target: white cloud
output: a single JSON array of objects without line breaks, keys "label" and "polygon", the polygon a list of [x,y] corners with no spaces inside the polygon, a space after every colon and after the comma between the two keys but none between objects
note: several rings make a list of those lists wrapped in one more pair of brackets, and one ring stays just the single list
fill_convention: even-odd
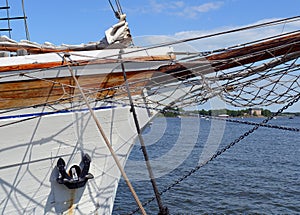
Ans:
[{"label": "white cloud", "polygon": [[207,3],[197,6],[193,6],[188,8],[193,11],[202,13],[212,11],[210,10],[215,10],[219,8],[223,5],[223,2],[209,2],[211,3]]},{"label": "white cloud", "polygon": [[150,6],[153,11],[153,12],[157,13],[161,13],[166,7],[165,4],[161,3],[157,3],[156,0],[151,0],[150,2]]},{"label": "white cloud", "polygon": [[[299,30],[300,26],[300,22],[298,18],[298,21],[290,23],[286,22],[279,25],[270,25],[266,27],[262,28],[254,28],[250,30],[244,31],[238,31],[238,32],[211,37],[204,39],[196,40],[187,44],[182,44],[179,46],[174,46],[175,51],[187,52],[202,51],[210,51],[223,48],[230,47],[236,45],[261,39],[294,31]],[[221,28],[213,29],[205,31],[190,31],[178,32],[173,35],[147,36],[149,37],[140,38],[142,42],[139,45],[143,46],[144,45],[150,46],[154,44],[168,43],[176,41],[183,39],[193,38],[217,33],[259,24],[276,20],[278,20],[281,18],[275,19],[266,19],[258,21],[249,25],[237,26],[224,26]],[[300,101],[287,111],[294,111],[299,112],[300,106]],[[276,111],[283,105],[272,105],[266,108]]]},{"label": "white cloud", "polygon": [[[300,29],[300,21],[296,21],[298,22],[285,23],[278,25],[269,26],[264,28],[256,28],[251,30],[238,32],[229,34],[225,34],[221,36],[217,36],[205,39],[195,41],[188,44],[198,51],[209,51],[232,46],[261,39],[294,31]],[[245,27],[247,26],[242,26],[228,27],[229,26],[209,31],[199,31],[179,32],[174,35],[177,39],[183,39],[203,36],[212,34],[228,30]],[[300,102],[297,102],[294,106],[288,109],[288,111],[295,112],[299,112],[300,106]],[[276,111],[284,105],[278,105],[273,104],[265,108]],[[273,20],[261,20],[253,24],[257,24]]]},{"label": "white cloud", "polygon": [[[210,51],[222,48],[224,48],[253,41],[285,33],[294,31],[300,29],[300,21],[289,23],[283,23],[279,25],[272,25],[262,28],[254,28],[250,30],[244,31],[240,31],[233,33],[210,37],[189,42],[189,47],[193,47],[195,51]],[[172,35],[154,35],[140,36],[134,39],[135,44],[141,46],[148,46],[155,45],[163,43],[174,42],[183,39],[195,38],[197,37],[206,36],[231,30],[235,29],[242,28],[267,22],[280,19],[280,18],[276,19],[265,19],[248,25],[238,26],[225,26],[218,28],[209,30],[197,31],[184,31],[178,32]]]},{"label": "white cloud", "polygon": [[181,8],[185,6],[183,5],[185,5],[183,1],[175,1],[177,2],[173,2],[170,4],[174,6],[174,8]]},{"label": "white cloud", "polygon": [[190,18],[194,18],[198,15],[202,13],[205,13],[210,12],[210,11],[219,9],[223,4],[223,2],[209,2],[211,3],[207,3],[195,6],[186,6],[182,11],[177,14],[178,15]]},{"label": "white cloud", "polygon": [[193,18],[197,16],[197,15],[201,13],[205,13],[210,11],[219,9],[225,3],[221,1],[215,2],[211,2],[199,5],[195,5],[187,4],[183,1],[160,2],[159,2],[155,0],[150,0],[149,2],[149,6],[147,12],[150,13],[162,13],[180,16],[183,16],[189,18]]},{"label": "white cloud", "polygon": [[182,1],[163,2],[159,2],[159,3],[155,0],[150,0],[150,4],[149,9],[153,10],[152,11],[152,12],[159,13],[168,13],[168,11],[173,10],[181,10],[185,7],[185,3]]},{"label": "white cloud", "polygon": [[[216,36],[205,39],[197,40],[191,43],[198,51],[202,51],[211,50],[228,47],[234,45],[241,44],[252,41],[280,34],[297,30],[300,28],[300,21],[297,22],[285,23],[278,25],[272,25],[267,27],[261,28],[255,28],[250,30],[244,31],[240,31],[233,33]],[[213,34],[230,30],[235,29],[246,27],[246,26],[223,26],[225,27],[204,31],[190,31],[178,32],[173,36],[178,39],[182,39],[198,37]],[[267,20],[261,20],[257,22],[247,26],[249,26],[271,21],[276,19],[269,19]]]}]

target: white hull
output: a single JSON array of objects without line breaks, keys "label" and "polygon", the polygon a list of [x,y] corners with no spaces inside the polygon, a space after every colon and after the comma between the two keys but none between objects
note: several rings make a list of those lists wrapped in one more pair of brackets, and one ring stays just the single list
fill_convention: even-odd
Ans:
[{"label": "white hull", "polygon": [[[115,195],[120,177],[120,173],[92,118],[88,111],[79,111],[71,113],[59,113],[49,116],[45,116],[4,127],[0,129],[1,141],[1,162],[0,173],[1,177],[0,208],[0,214],[108,214],[112,212]],[[137,136],[132,115],[128,107],[116,107],[97,110],[95,112],[108,138],[123,167]],[[83,153],[89,154],[92,160],[89,172],[94,175],[94,179],[89,179],[85,187],[77,189],[68,189],[65,185],[57,183],[59,173],[56,167],[58,158],[62,157],[66,162],[67,166],[80,163]],[[137,108],[141,128],[151,119],[146,110]],[[1,125],[21,119],[19,118],[7,119],[0,120]]]},{"label": "white hull", "polygon": [[[141,129],[145,127],[158,111],[176,107],[182,107],[204,103],[209,99],[218,96],[231,105],[242,107],[257,106],[288,102],[295,98],[299,93],[295,86],[299,86],[299,78],[297,64],[300,49],[296,42],[300,40],[300,32],[289,33],[232,46],[228,48],[196,53],[184,52],[174,52],[167,44],[145,48],[108,49],[88,51],[59,51],[64,49],[38,46],[31,44],[27,50],[30,55],[0,58],[0,142],[1,146],[0,183],[0,214],[111,214],[119,180],[121,175],[118,168],[85,103],[91,104],[107,138],[123,168],[137,137],[137,132],[129,105],[128,90],[132,96]],[[61,173],[56,166],[60,158],[64,159],[67,168],[74,164],[82,166],[85,153],[91,157],[89,173],[93,175],[82,188],[70,189],[61,183]],[[125,15],[119,23],[111,28],[108,40],[115,40],[117,47],[131,36],[125,24]],[[172,42],[168,44],[179,45],[179,50],[183,43],[245,30],[245,27],[234,30]],[[28,45],[4,39],[0,44],[3,51],[18,51]],[[264,26],[260,24],[246,27],[247,29]],[[288,18],[276,22],[286,24]],[[263,24],[268,27],[274,21]],[[176,60],[176,55],[182,57]]]},{"label": "white hull", "polygon": [[[81,97],[77,86],[69,79],[69,84],[60,85],[61,94],[51,100],[50,96],[55,84],[53,78],[72,78],[68,66],[50,68],[46,70],[30,70],[2,71],[2,78],[0,82],[2,86],[2,109],[0,113],[1,158],[0,175],[0,214],[111,214],[118,184],[121,174],[111,153],[92,116]],[[109,142],[123,168],[137,137],[137,132],[132,113],[128,104],[127,91],[125,87],[120,61],[91,64],[80,66],[76,65],[71,68],[79,76],[78,81],[87,92],[101,90],[104,79],[91,78],[86,82],[84,78],[90,75],[102,75],[111,77],[110,84],[117,83],[117,97],[107,101],[97,101],[87,93],[88,98]],[[157,108],[161,109],[188,93],[192,86],[179,86],[170,82],[178,80],[168,75],[164,77],[166,81],[160,88],[156,87],[153,91],[143,88],[150,76],[143,77],[144,71],[153,70],[163,65],[169,65],[170,61],[166,60],[127,62],[124,70],[143,73],[136,79],[128,80],[133,82],[143,80],[142,84],[132,85],[139,87],[137,93],[133,93],[133,102],[137,105],[136,110],[139,123],[142,130],[155,115]],[[82,188],[70,189],[56,180],[62,175],[56,166],[60,157],[65,160],[67,170],[74,164],[83,167],[83,158],[86,153],[90,156],[91,160],[89,172],[94,176]],[[24,56],[14,58],[0,59],[6,66],[14,68],[15,62],[29,66],[46,62],[56,62],[63,59],[58,53],[49,54]],[[172,48],[158,48],[149,52],[144,50],[127,55],[129,58],[167,55],[171,52]],[[114,55],[113,59],[117,59],[119,50],[102,50],[104,51],[81,52],[81,55],[87,55],[99,57]],[[77,53],[72,53],[70,57],[71,61],[85,60],[82,56],[77,59]],[[43,89],[46,94],[38,94],[44,100],[35,100],[35,93]],[[73,101],[59,100],[65,96],[80,98]],[[51,84],[48,89],[41,88],[50,80]],[[117,72],[119,79],[114,78]],[[140,49],[130,49],[129,52]],[[148,74],[152,75],[152,71]]]}]

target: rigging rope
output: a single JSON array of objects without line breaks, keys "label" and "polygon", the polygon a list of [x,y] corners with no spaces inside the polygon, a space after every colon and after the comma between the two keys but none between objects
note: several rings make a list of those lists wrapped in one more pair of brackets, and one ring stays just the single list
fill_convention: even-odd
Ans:
[{"label": "rigging rope", "polygon": [[123,13],[121,5],[119,0],[115,0],[118,10],[119,14],[122,15]]},{"label": "rigging rope", "polygon": [[[293,16],[295,17],[291,17],[277,20],[263,23],[244,27],[228,30],[216,33],[209,34],[207,35],[189,38],[178,40],[174,40],[176,41],[162,43],[154,45],[148,47],[144,47],[140,49],[137,51],[135,50],[129,51],[123,54],[127,54],[129,55],[136,52],[141,51],[145,51],[153,49],[158,48],[186,43],[203,39],[210,38],[223,35],[234,33],[241,31],[244,31],[252,29],[261,28],[273,25],[278,25],[284,23],[300,21],[300,16]],[[118,56],[118,54],[115,54],[107,56],[107,58],[116,57]]]},{"label": "rigging rope", "polygon": [[[152,77],[150,80],[146,79],[138,79],[130,80],[130,85],[137,93],[145,87],[143,83],[148,82],[147,86],[154,89],[148,97],[148,104],[154,101],[149,98],[161,90],[167,89],[167,87],[173,87],[168,83],[171,77],[178,89],[180,86],[191,85],[190,91],[186,96],[177,101],[182,103],[178,105],[183,107],[190,104],[200,104],[205,102],[210,98],[216,95],[223,95],[222,99],[231,104],[238,106],[245,106],[245,101],[248,106],[250,101],[255,101],[257,98],[262,100],[251,105],[258,105],[258,104],[279,102],[288,102],[299,90],[300,83],[298,70],[300,66],[292,61],[289,66],[284,58],[286,57],[277,58],[277,62],[284,63],[283,67],[275,68],[267,68],[267,70],[261,72],[255,67],[248,66],[245,71],[242,69],[232,70],[226,73],[226,71],[221,71],[215,72],[213,80],[208,76],[206,77],[200,73],[205,73],[205,65],[200,64],[177,72],[172,73],[173,77],[164,73],[159,76]],[[51,68],[19,73],[6,75],[5,72],[0,78],[4,79],[14,76],[25,76],[34,80],[40,80],[55,84],[61,85],[62,90],[65,86],[71,89],[75,87],[73,86],[58,82],[54,80],[40,78],[34,75],[33,74],[52,69],[64,68],[66,66],[60,66]],[[126,92],[122,90],[122,83],[109,88],[88,88],[90,95],[103,92],[116,91],[115,96],[120,97],[126,94]],[[192,70],[195,75],[201,77],[198,79],[186,80],[176,83],[176,77],[179,79],[185,79],[181,72],[189,71]],[[253,89],[258,88],[258,92],[268,92],[261,95],[257,94],[253,94]],[[110,97],[105,96],[101,99],[104,101],[111,101]],[[165,95],[165,99],[173,95],[172,94]],[[285,92],[290,92],[287,94],[283,94],[282,92],[285,87]],[[79,95],[70,95],[71,99]],[[274,100],[275,96],[276,96],[282,100]],[[57,102],[66,100],[60,98]],[[162,105],[161,101],[156,102],[157,104]],[[77,62],[73,62],[74,66],[77,66]],[[263,63],[262,66],[268,65],[268,63]],[[265,98],[272,96],[273,93],[275,95],[268,99]],[[128,98],[124,98],[124,104]],[[125,61],[128,62],[139,62],[137,61]],[[249,95],[243,98],[241,97],[248,94]],[[270,65],[275,65],[273,61]],[[221,82],[227,80],[229,81],[223,83]],[[35,106],[43,105],[43,103],[39,104]],[[234,95],[234,99],[230,98]],[[249,96],[253,96],[250,100]]]},{"label": "rigging rope", "polygon": [[123,13],[121,5],[119,1],[120,0],[115,0],[115,5],[116,3],[117,10],[115,9],[111,1],[112,0],[108,0],[112,10],[113,10],[114,13],[116,18],[119,19],[120,19],[120,17]]},{"label": "rigging rope", "polygon": [[28,28],[27,19],[26,15],[25,10],[24,0],[22,0],[22,8],[24,20],[25,31],[26,33],[26,38],[29,42],[30,40],[29,29]]},{"label": "rigging rope", "polygon": [[[8,29],[10,29],[11,29],[10,22],[9,5],[8,0],[6,0],[6,10],[8,21],[7,19],[8,25]],[[9,38],[11,38],[11,31],[10,30],[8,31],[9,33]]]},{"label": "rigging rope", "polygon": [[[199,164],[184,175],[165,188],[160,194],[161,195],[162,195],[173,188],[178,185],[192,175],[201,168],[228,150],[236,144],[238,143],[254,132],[260,127],[266,124],[275,117],[277,116],[285,110],[292,106],[299,101],[300,97],[300,92],[298,95],[294,97],[293,101],[290,102],[275,113],[271,116],[265,119],[260,123],[256,125],[251,129],[246,132],[226,146],[219,150],[213,155],[208,159]],[[154,201],[154,197],[152,197],[152,198],[145,202],[143,204],[144,208],[146,206],[153,201]],[[139,210],[135,210],[129,213],[130,214],[134,214]]]},{"label": "rigging rope", "polygon": [[119,15],[117,11],[115,9],[111,1],[112,0],[108,0],[112,10],[113,10],[114,14],[117,19],[119,19]]},{"label": "rigging rope", "polygon": [[[146,213],[137,195],[124,170],[118,158],[103,129],[101,125],[89,103],[75,75],[71,66],[68,66],[70,72],[76,84],[77,88],[78,88],[83,99],[88,108],[91,115],[95,122],[100,133],[114,160],[125,181],[137,204],[139,208],[139,209],[143,215],[146,215]],[[64,56],[65,61],[68,62],[66,58],[70,56]]]},{"label": "rigging rope", "polygon": [[9,9],[10,9],[9,2],[10,1],[6,0],[6,15],[7,17],[2,20],[6,20],[7,18],[7,23],[8,29],[7,29],[9,36],[10,40],[12,38],[11,31],[11,22],[10,24],[11,19],[24,19],[24,26],[26,35],[26,39],[29,40],[30,40],[29,32],[28,28],[26,12],[25,11],[25,7],[24,0],[21,1],[22,7],[22,9],[23,17],[15,17],[11,18],[10,16]]},{"label": "rigging rope", "polygon": [[[173,102],[172,106],[183,106],[193,104],[200,104],[217,95],[222,95],[222,98],[229,103],[238,106],[253,105],[280,102],[289,102],[288,107],[292,105],[299,100],[299,69],[300,65],[296,63],[299,57],[295,54],[295,58],[291,60],[288,52],[280,58],[274,57],[276,61],[283,66],[277,67],[276,62],[264,62],[260,65],[253,64],[242,66],[237,69],[227,70],[212,71],[212,73],[205,73],[212,68],[207,68],[207,65],[197,64],[182,70],[177,71],[173,73],[174,77],[170,78],[170,74],[164,74],[158,77],[152,77],[151,80],[146,79],[140,80],[134,80],[129,83],[130,87],[135,88],[134,92],[138,92],[146,87],[138,84],[149,80],[148,88],[152,88],[143,107],[156,110],[161,110],[166,107],[170,107],[164,101],[172,97],[174,93],[184,87],[188,88],[187,93]],[[89,101],[85,99],[87,105],[101,100],[103,102],[127,105],[131,103],[129,98],[122,97],[127,93],[121,88],[125,85],[119,84],[109,88],[81,88],[79,84],[76,86],[63,84],[54,80],[44,79],[34,76],[35,72],[46,71],[43,70],[18,73],[14,75],[20,75],[37,80],[47,81],[55,84],[59,83],[64,94],[60,98],[53,101],[35,105],[30,107],[45,105],[45,106],[75,98],[84,98],[85,95],[66,93],[65,86],[74,89],[89,90],[86,94],[91,96],[103,93],[108,93],[102,98],[96,96]],[[162,194],[195,172],[210,161],[218,156],[256,130],[260,127],[266,126],[265,124],[273,118],[268,118],[261,123],[257,124],[252,124],[256,126],[244,134],[239,138],[218,152],[206,163],[201,166],[198,166],[188,174],[178,180],[173,184],[159,194]],[[192,38],[169,43],[162,44],[146,48],[141,50],[146,50],[158,47],[192,41],[241,30],[246,30],[255,27],[260,27],[276,23],[270,22],[259,25],[227,31],[221,33]],[[173,92],[165,95],[155,101],[151,96],[156,95],[169,87],[173,87]],[[187,80],[184,73],[191,70],[200,78]],[[213,61],[213,63],[221,63],[226,64],[232,61],[240,63],[237,59],[231,58],[224,61]],[[116,1],[118,12],[117,12],[109,1],[115,13],[119,13],[123,13],[118,1]],[[114,95],[118,101],[111,98],[110,94],[105,91],[115,90],[117,91]],[[186,62],[182,60],[170,61],[169,64]],[[74,62],[67,65],[69,69],[78,64]],[[63,68],[67,66],[50,67],[48,70],[52,69]],[[284,110],[284,108],[275,113],[272,117],[276,116]],[[110,59],[114,55],[95,59]],[[260,71],[260,67],[265,65],[269,66]],[[12,74],[0,77],[5,78],[12,77]],[[171,78],[175,83],[174,85],[169,84]],[[183,60],[188,60],[196,56],[190,56]],[[131,107],[142,107],[138,103]],[[147,104],[156,105],[155,107],[147,107]],[[227,50],[215,50],[215,52],[225,51]],[[72,110],[74,106],[70,108],[66,108],[66,110]],[[133,53],[137,51],[132,51],[123,54]],[[52,112],[61,111],[65,109],[60,109]],[[291,21],[292,18],[282,20]],[[264,52],[272,53],[268,50],[264,50]],[[244,55],[239,58],[247,57],[248,56]],[[253,100],[259,100],[256,104]],[[128,62],[139,62],[137,61],[125,61]],[[253,56],[259,53],[252,53]],[[294,19],[299,19],[299,17],[294,17]],[[160,81],[162,77],[166,79]],[[286,93],[282,93],[282,88]],[[63,98],[66,94],[68,98]],[[278,127],[280,130],[285,128]],[[195,55],[198,57],[199,53]],[[30,118],[24,120],[30,120]]]},{"label": "rigging rope", "polygon": [[142,132],[140,127],[137,114],[135,108],[132,98],[131,92],[130,91],[124,63],[122,60],[122,55],[123,50],[120,50],[120,54],[121,66],[125,83],[127,93],[128,93],[129,102],[130,102],[131,111],[133,115],[134,121],[136,128],[141,147],[145,161],[149,176],[155,195],[159,209],[159,214],[162,215],[168,215],[169,213],[168,208],[163,206],[163,205],[159,192],[154,175],[150,162],[146,147],[144,140],[142,136]]},{"label": "rigging rope", "polygon": [[[293,52],[291,56],[288,51],[285,55],[275,58],[269,62],[263,62],[258,66],[254,64],[244,66],[235,70],[226,70],[214,71],[210,76],[207,72],[210,68],[205,64],[200,63],[172,73],[172,76],[163,73],[159,76],[152,77],[148,83],[149,79],[139,79],[129,80],[130,87],[135,89],[134,93],[137,93],[145,87],[144,82],[148,82],[147,88],[153,88],[148,95],[146,105],[142,106],[145,108],[150,104],[157,104],[153,109],[162,110],[166,105],[162,102],[171,97],[171,94],[166,95],[159,100],[155,101],[150,97],[172,86],[169,83],[171,79],[175,84],[174,92],[181,87],[191,86],[188,93],[179,99],[172,105],[182,107],[193,104],[203,104],[209,99],[215,96],[219,96],[228,103],[240,107],[248,105],[263,105],[277,103],[289,102],[295,94],[299,93],[300,81],[299,70],[300,64],[297,65],[299,54]],[[75,95],[67,94],[65,88],[74,89],[77,87],[48,79],[43,79],[33,74],[53,69],[62,69],[67,66],[63,65],[44,69],[42,69],[11,74],[4,73],[0,75],[0,79],[9,78],[15,76],[25,76],[34,80],[39,80],[60,85],[63,92],[66,97],[25,107],[33,107],[54,104],[76,98],[81,98],[79,94]],[[123,89],[122,84],[107,88],[85,88],[89,95],[103,95],[102,98],[94,97],[97,101],[109,102],[113,103],[116,102],[111,96],[110,92],[115,91],[114,96],[118,98],[119,103],[128,104],[128,99],[123,96],[127,94]],[[188,57],[174,61],[170,61],[170,64],[177,63],[186,63],[186,60],[193,60],[194,56],[199,57],[200,52],[191,56],[187,53]],[[186,80],[184,73],[191,71],[196,76],[200,77],[197,79]],[[109,55],[108,57],[94,58],[88,62],[94,63],[94,60],[111,59]],[[233,58],[229,58],[225,63],[237,60]],[[125,62],[143,62],[132,60],[122,60]],[[10,112],[16,110],[20,110],[20,108],[5,111]],[[299,42],[294,42],[294,46],[299,46]],[[76,67],[78,63],[74,61],[72,65]],[[300,31],[295,31],[288,34],[291,34]],[[252,55],[256,55],[260,53],[252,53]],[[283,65],[279,67],[276,63]],[[247,56],[240,56],[241,59]],[[288,63],[291,59],[295,60]],[[266,53],[270,50],[264,50]],[[129,54],[127,52],[121,55]]]}]

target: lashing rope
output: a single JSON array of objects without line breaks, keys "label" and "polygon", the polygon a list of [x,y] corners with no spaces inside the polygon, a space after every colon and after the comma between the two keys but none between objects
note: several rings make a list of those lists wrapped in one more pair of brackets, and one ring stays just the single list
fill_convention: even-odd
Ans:
[{"label": "lashing rope", "polygon": [[[89,103],[73,71],[73,70],[69,64],[68,66],[69,70],[83,99],[88,108],[91,115],[95,122],[100,133],[103,138],[105,143],[109,150],[117,166],[123,177],[139,208],[139,209],[143,215],[147,215],[132,185],[120,162],[105,133],[101,125]],[[64,56],[64,60],[68,63],[67,58],[69,56]]]}]

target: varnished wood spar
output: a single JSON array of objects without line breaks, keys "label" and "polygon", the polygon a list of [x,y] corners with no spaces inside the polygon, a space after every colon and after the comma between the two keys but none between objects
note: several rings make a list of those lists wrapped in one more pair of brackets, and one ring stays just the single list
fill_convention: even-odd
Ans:
[{"label": "varnished wood spar", "polygon": [[[218,54],[214,54],[206,57],[207,60],[213,62],[215,68],[218,70],[226,69],[258,61],[267,59],[275,56],[279,56],[288,52],[294,52],[300,50],[300,33],[296,33],[284,36],[247,46],[231,50]],[[61,60],[57,62],[39,63],[24,64],[7,66],[0,66],[0,72],[12,71],[29,70],[50,68],[55,67],[64,66],[67,64]],[[173,55],[162,55],[160,56],[149,56],[130,58],[125,58],[124,61],[156,61],[171,60],[176,57]],[[85,60],[76,62],[78,66],[84,66],[90,64],[96,64],[115,63],[119,60],[107,59],[98,59],[100,60],[85,61]],[[234,62],[227,62],[226,60],[232,59],[237,57],[238,63]],[[248,56],[242,59],[240,58],[243,56],[252,54],[253,53],[257,53],[256,55]],[[166,71],[174,69],[169,66],[166,70]],[[222,62],[215,63],[218,61],[224,61]],[[177,67],[181,67],[178,64]]]},{"label": "varnished wood spar", "polygon": [[216,54],[206,57],[207,60],[211,62],[211,64],[214,68],[217,71],[231,68],[243,65],[260,61],[268,59],[286,54],[295,52],[300,51],[300,33],[297,33],[285,36],[274,39],[270,39],[270,40],[258,43],[244,47],[231,50],[218,54]]},{"label": "varnished wood spar", "polygon": [[[0,72],[14,71],[31,70],[45,69],[59,67],[68,65],[67,64],[67,63],[62,61],[58,61],[56,62],[38,63],[22,64],[16,65],[0,66]],[[174,55],[162,55],[158,56],[146,56],[142,57],[124,58],[124,61],[135,61],[139,62],[150,61],[165,61],[172,60],[174,59]],[[99,59],[97,60],[83,60],[77,61],[72,64],[75,66],[83,66],[97,64],[118,63],[118,59]]]},{"label": "varnished wood spar", "polygon": [[43,45],[35,44],[30,44],[21,43],[23,44],[13,43],[8,42],[6,43],[1,43],[0,46],[0,51],[16,52],[19,50],[27,50],[28,53],[35,54],[52,53],[65,52],[84,51],[98,50],[102,50],[108,47],[101,46],[101,44],[96,44],[80,46],[74,47],[76,46],[62,47],[52,47]]},{"label": "varnished wood spar", "polygon": [[[275,56],[279,56],[288,52],[294,52],[300,50],[300,33],[296,33],[290,35],[284,36],[255,44],[244,47],[231,50],[218,54],[214,54],[206,57],[206,61],[207,60],[212,63],[214,67],[218,70],[226,69],[241,65],[250,63],[271,58]],[[42,69],[63,66],[67,64],[61,60],[57,62],[39,63],[22,64],[18,65],[4,66],[0,66],[0,72],[14,71],[29,70]],[[171,60],[175,59],[175,55],[162,55],[160,56],[149,56],[130,58],[125,58],[124,61],[156,61]],[[76,62],[76,65],[80,66],[84,66],[90,64],[96,64],[115,63],[119,60],[107,59],[98,59],[100,60],[85,61],[85,60]],[[164,72],[171,73],[175,71],[183,70],[191,67],[187,66],[183,66],[179,64],[169,65],[159,71]],[[227,62],[233,59],[238,62]],[[196,62],[191,62],[191,64],[198,63]],[[252,53],[256,53],[255,55],[251,55]],[[216,62],[218,61],[224,61],[222,62]]]},{"label": "varnished wood spar", "polygon": [[[144,80],[138,84],[131,86],[137,88],[145,85],[155,73],[156,83],[167,83],[164,74],[170,74],[174,79],[170,78],[168,81],[173,81],[186,79],[194,76],[194,72],[207,73],[235,67],[271,58],[293,52],[300,51],[300,33],[291,35],[285,36],[278,38],[240,48],[234,49],[223,53],[207,56],[205,60],[210,66],[204,68],[200,66],[198,70],[194,67],[199,67],[199,62],[203,63],[203,58],[198,61],[193,61],[182,64],[165,65],[155,70],[132,71],[127,74],[131,81]],[[77,94],[73,87],[66,86],[62,89],[61,85],[39,80],[31,80],[29,81],[2,83],[0,85],[0,109],[37,105],[49,102],[53,102],[60,98],[66,98]],[[101,90],[118,86],[124,84],[123,73],[112,73],[99,75],[81,76],[79,78],[82,87],[92,88]],[[0,67],[0,71],[25,70],[34,69],[49,68],[55,66],[60,66],[63,62],[54,62],[56,63],[33,64]],[[102,99],[106,96],[111,96],[121,93],[117,88],[96,93],[90,97]],[[48,80],[74,86],[69,76],[65,78],[54,78]],[[135,58],[130,60],[169,60],[170,56],[162,57],[151,57]],[[96,61],[92,61],[93,64],[100,63],[117,62],[117,60],[100,60]],[[77,65],[86,65],[92,63],[89,61],[77,62]],[[193,70],[188,69],[193,67]]]},{"label": "varnished wood spar", "polygon": [[193,77],[193,75],[206,74],[212,73],[218,71],[232,68],[273,58],[276,57],[285,55],[295,53],[300,51],[300,33],[296,33],[294,34],[274,39],[239,48],[237,48],[220,53],[214,54],[191,61],[181,63],[181,65],[172,65],[172,67],[167,66],[164,68],[165,72],[172,71],[173,75],[178,74],[179,76],[184,75],[181,77]]},{"label": "varnished wood spar", "polygon": [[54,47],[36,44],[32,43],[32,44],[21,43],[4,42],[0,43],[0,51],[16,52],[19,50],[27,50],[28,53],[35,54],[51,53],[64,52],[84,51],[98,50],[102,50],[108,47],[101,46],[101,44],[100,43],[90,44],[92,45],[87,44],[82,46],[73,46],[66,47],[68,46],[63,47],[63,46],[58,47]]},{"label": "varnished wood spar", "polygon": [[300,33],[296,33],[284,36],[247,46],[230,50],[217,54],[213,54],[209,56],[193,61],[179,63],[171,65],[163,66],[157,70],[162,73],[166,73],[171,75],[179,80],[183,80],[187,78],[195,77],[197,75],[202,74],[206,74],[222,70],[236,67],[247,64],[261,61],[265,60],[279,56],[300,51]]},{"label": "varnished wood spar", "polygon": [[[55,103],[59,98],[61,103],[66,102],[75,101],[81,98],[75,96],[79,94],[78,90],[74,86],[74,82],[72,77],[64,77],[62,78],[58,78],[48,79],[48,81],[40,80],[12,81],[12,82],[0,83],[0,109],[14,108],[19,107],[34,106],[46,103]],[[120,96],[127,94],[121,89],[115,88],[114,87],[121,86],[124,82],[122,73],[113,73],[105,75],[95,75],[77,76],[81,86],[84,88],[88,88],[95,92],[89,95],[90,98],[101,99],[110,96],[116,95]],[[141,87],[145,86],[148,81],[152,76],[154,71],[146,71],[142,72],[138,71],[139,72],[128,72],[129,81],[135,83],[131,86],[135,95],[141,93]],[[108,89],[106,88],[114,88],[112,89]]]},{"label": "varnished wood spar", "polygon": [[[34,47],[33,45],[27,44],[8,43],[3,43],[5,44],[0,44],[0,49],[1,51],[16,52],[19,50],[27,50],[28,53],[36,54],[43,53],[62,52],[78,51],[82,50],[84,48],[76,48],[72,49],[65,47],[67,48],[58,48],[52,47],[54,48],[48,47]],[[97,50],[95,49],[84,49],[85,50]]]}]

